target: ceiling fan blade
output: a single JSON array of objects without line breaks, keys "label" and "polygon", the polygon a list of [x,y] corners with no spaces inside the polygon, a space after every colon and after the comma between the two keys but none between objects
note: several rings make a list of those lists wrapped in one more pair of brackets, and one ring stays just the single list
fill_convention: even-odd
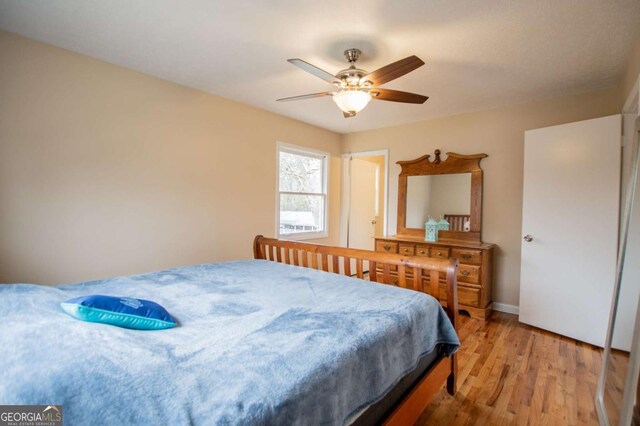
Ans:
[{"label": "ceiling fan blade", "polygon": [[331,96],[336,92],[320,92],[318,93],[309,94],[305,95],[302,95],[277,99],[277,101],[291,101],[307,99],[326,96]]},{"label": "ceiling fan blade", "polygon": [[424,65],[424,63],[421,59],[414,55],[384,66],[361,78],[361,82],[369,81],[374,85],[381,85],[400,77]]},{"label": "ceiling fan blade", "polygon": [[341,80],[336,77],[328,72],[321,69],[307,62],[300,59],[295,58],[286,60],[292,64],[297,66],[303,70],[330,83],[337,84],[341,84]]},{"label": "ceiling fan blade", "polygon": [[378,88],[373,88],[369,92],[373,99],[389,101],[406,103],[423,104],[428,98],[427,96],[406,92],[388,89]]}]

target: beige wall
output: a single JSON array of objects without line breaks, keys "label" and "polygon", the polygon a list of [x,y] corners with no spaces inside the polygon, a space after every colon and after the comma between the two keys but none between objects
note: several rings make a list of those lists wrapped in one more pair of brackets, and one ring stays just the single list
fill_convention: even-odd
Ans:
[{"label": "beige wall", "polygon": [[30,282],[52,284],[149,271],[180,265],[251,257],[252,238],[259,233],[272,236],[275,232],[276,140],[331,151],[330,188],[330,238],[322,241],[339,242],[340,135],[313,126],[14,35],[0,31],[0,282]]},{"label": "beige wall", "polygon": [[256,233],[275,234],[275,154],[276,140],[331,151],[330,186],[330,238],[319,241],[337,244],[339,231],[340,153],[390,148],[389,213],[390,232],[395,229],[398,161],[417,157],[438,148],[464,153],[485,152],[490,156],[482,162],[485,171],[484,240],[499,244],[495,301],[518,304],[522,192],[523,130],[617,113],[632,82],[631,78],[640,68],[640,46],[635,50],[621,84],[617,89],[426,121],[413,124],[340,136],[316,127],[1,31],[0,34],[0,282],[33,282],[51,284],[133,273],[186,264],[251,257],[251,240]]},{"label": "beige wall", "polygon": [[639,39],[629,58],[620,83],[619,100],[620,110],[623,107],[640,73],[640,41]]},{"label": "beige wall", "polygon": [[619,88],[612,89],[558,99],[541,101],[520,105],[429,120],[406,125],[344,135],[343,152],[354,152],[390,148],[389,203],[390,233],[394,233],[397,216],[397,179],[400,169],[396,161],[413,159],[433,151],[438,148],[445,152],[450,151],[466,154],[483,152],[489,155],[481,164],[484,170],[483,227],[483,240],[498,245],[496,263],[496,278],[493,297],[496,302],[518,305],[519,296],[522,199],[522,185],[524,130],[537,128],[619,113]]}]

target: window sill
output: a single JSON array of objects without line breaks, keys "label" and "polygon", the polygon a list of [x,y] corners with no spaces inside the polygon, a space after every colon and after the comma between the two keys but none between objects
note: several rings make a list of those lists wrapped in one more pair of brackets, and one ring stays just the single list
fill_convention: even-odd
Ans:
[{"label": "window sill", "polygon": [[328,232],[324,231],[325,232],[313,232],[299,233],[283,234],[279,234],[278,237],[280,239],[292,240],[296,241],[309,240],[319,239],[328,237]]}]

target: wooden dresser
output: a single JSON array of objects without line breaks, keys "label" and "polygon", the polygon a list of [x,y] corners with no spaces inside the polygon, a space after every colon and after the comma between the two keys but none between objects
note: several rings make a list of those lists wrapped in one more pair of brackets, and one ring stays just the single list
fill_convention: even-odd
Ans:
[{"label": "wooden dresser", "polygon": [[[487,319],[492,311],[492,281],[494,244],[458,241],[449,241],[427,242],[423,239],[411,236],[375,237],[375,247],[377,252],[396,253],[409,256],[420,256],[438,258],[457,258],[460,264],[458,272],[458,291],[459,309],[468,312],[473,318]],[[441,277],[439,296],[441,303],[446,304],[445,277]],[[423,279],[423,291],[434,296],[428,278]],[[395,279],[394,271],[390,272]]]},{"label": "wooden dresser", "polygon": [[[442,160],[440,150],[435,150],[435,156],[425,155],[414,160],[398,161],[401,171],[398,177],[397,236],[375,238],[375,249],[380,252],[397,253],[401,255],[440,258],[456,258],[459,262],[457,280],[459,310],[468,312],[472,317],[485,320],[490,316],[492,308],[493,262],[495,244],[481,242],[483,173],[479,163],[488,154],[463,155],[448,151],[446,159]],[[422,291],[439,299],[442,304],[446,304],[446,295],[444,291],[444,276],[422,277]],[[437,242],[425,242],[425,223],[430,218],[443,218],[447,221],[437,232]],[[393,270],[382,271],[391,276]]]}]

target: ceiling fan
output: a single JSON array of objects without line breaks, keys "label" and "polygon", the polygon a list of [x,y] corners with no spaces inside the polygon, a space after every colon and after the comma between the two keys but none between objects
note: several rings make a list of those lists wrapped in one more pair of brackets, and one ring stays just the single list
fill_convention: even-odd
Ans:
[{"label": "ceiling fan", "polygon": [[342,111],[345,118],[353,117],[359,112],[364,109],[371,99],[406,103],[423,104],[429,97],[407,92],[381,88],[379,86],[402,76],[424,65],[423,61],[414,55],[387,65],[370,73],[362,69],[357,68],[355,64],[361,54],[359,49],[352,48],[345,51],[344,54],[351,65],[334,75],[300,59],[287,59],[290,63],[336,86],[337,91],[329,91],[277,99],[277,101],[292,101],[319,97],[332,96],[333,100]]}]

